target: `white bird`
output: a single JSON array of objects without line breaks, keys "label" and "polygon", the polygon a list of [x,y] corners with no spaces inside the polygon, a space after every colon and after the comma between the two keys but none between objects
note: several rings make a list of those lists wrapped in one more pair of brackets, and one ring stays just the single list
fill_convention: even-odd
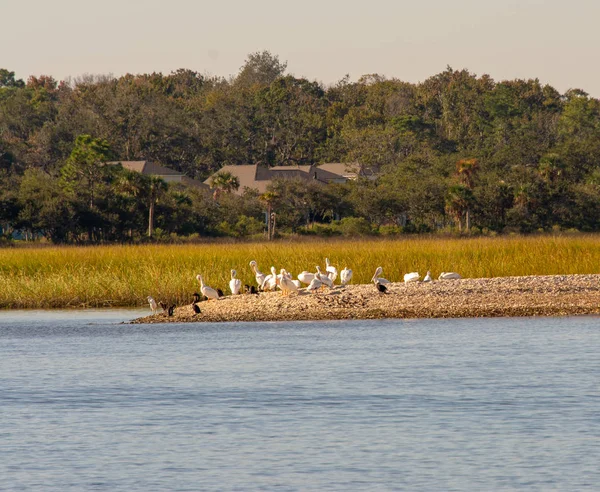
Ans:
[{"label": "white bird", "polygon": [[236,278],[237,273],[235,269],[231,269],[231,279],[229,283],[230,288],[232,295],[238,295],[240,292],[242,284],[241,280]]},{"label": "white bird", "polygon": [[209,300],[213,299],[218,300],[219,296],[218,292],[214,289],[210,287],[205,284],[202,277],[199,273],[196,277],[199,282],[200,282],[201,288],[201,293],[209,299],[207,300]]},{"label": "white bird", "polygon": [[255,260],[251,260],[249,264],[255,276],[256,280],[258,286],[261,287],[265,279],[266,275],[259,271]]},{"label": "white bird", "polygon": [[280,272],[281,277],[280,281],[280,285],[283,295],[289,295],[289,293],[298,291],[298,286],[294,282],[291,277],[291,275],[287,273],[286,269],[281,269]]},{"label": "white bird", "polygon": [[306,290],[310,292],[315,292],[319,290],[322,286],[323,285],[321,281],[317,278],[315,277],[310,283]]},{"label": "white bird", "polygon": [[429,271],[427,271],[427,273],[423,280],[423,282],[430,282],[432,281],[431,272]]},{"label": "white bird", "polygon": [[315,275],[316,274],[306,271],[304,271],[297,275],[298,280],[303,283],[308,285],[314,279]]},{"label": "white bird", "polygon": [[327,275],[332,281],[334,283],[338,275],[338,271],[337,268],[331,265],[328,258],[325,259],[326,265],[326,269]]},{"label": "white bird", "polygon": [[316,266],[317,272],[315,275],[315,279],[316,278],[324,285],[328,286],[329,288],[333,288],[333,282],[329,277],[328,275],[322,273],[320,266]]},{"label": "white bird", "polygon": [[420,274],[417,272],[412,272],[404,275],[404,282],[407,283],[411,282],[415,282],[419,281],[420,277]]},{"label": "white bird", "polygon": [[274,266],[271,266],[271,274],[266,276],[264,281],[261,286],[262,290],[267,291],[271,290],[275,290],[279,282],[280,278],[277,274]]},{"label": "white bird", "polygon": [[340,274],[341,284],[345,286],[346,285],[350,282],[353,273],[352,270],[345,267],[341,272]]},{"label": "white bird", "polygon": [[153,313],[154,314],[155,314],[158,308],[156,301],[150,295],[149,297],[148,295],[147,300]]},{"label": "white bird", "polygon": [[460,279],[462,278],[460,274],[453,272],[442,272],[439,277],[439,280],[443,280]]},{"label": "white bird", "polygon": [[373,274],[372,282],[382,284],[387,284],[391,283],[390,281],[384,278],[378,276],[382,273],[382,267],[378,267],[376,270],[374,276]]}]

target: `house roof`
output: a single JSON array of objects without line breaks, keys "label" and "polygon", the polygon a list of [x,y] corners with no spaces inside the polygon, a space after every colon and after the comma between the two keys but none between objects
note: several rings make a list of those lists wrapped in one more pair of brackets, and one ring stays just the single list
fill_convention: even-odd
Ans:
[{"label": "house roof", "polygon": [[175,170],[162,166],[151,161],[117,161],[106,163],[109,164],[116,164],[120,163],[123,167],[129,170],[138,172],[145,175],[172,176],[183,176],[183,174]]}]

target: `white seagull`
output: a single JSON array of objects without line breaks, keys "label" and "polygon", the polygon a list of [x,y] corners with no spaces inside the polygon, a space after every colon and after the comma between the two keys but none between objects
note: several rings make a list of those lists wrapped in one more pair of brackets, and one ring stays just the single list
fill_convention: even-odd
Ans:
[{"label": "white seagull", "polygon": [[266,275],[259,271],[257,267],[257,263],[255,260],[251,260],[249,264],[255,276],[256,280],[258,286],[261,287],[265,279]]},{"label": "white seagull", "polygon": [[146,298],[153,313],[155,315],[158,308],[157,304],[153,297],[149,296]]},{"label": "white seagull", "polygon": [[219,296],[218,292],[214,289],[210,287],[205,284],[202,277],[199,273],[196,277],[199,282],[200,282],[201,288],[201,293],[209,299],[207,300],[215,299],[213,300],[218,300]]},{"label": "white seagull", "polygon": [[378,267],[375,272],[375,273],[372,278],[372,282],[382,284],[387,284],[391,283],[390,281],[384,278],[378,276],[382,273],[382,267]]},{"label": "white seagull", "polygon": [[334,283],[338,275],[338,271],[337,268],[331,265],[328,258],[325,259],[326,265],[326,269],[327,275],[331,280]]},{"label": "white seagull", "polygon": [[412,272],[404,275],[404,282],[407,283],[411,282],[415,282],[419,281],[420,277],[420,274],[417,272]]},{"label": "white seagull", "polygon": [[443,280],[460,279],[462,278],[460,274],[453,272],[442,272],[439,277],[439,280]]},{"label": "white seagull", "polygon": [[431,272],[429,271],[427,271],[427,273],[423,280],[423,282],[430,282],[432,281]]},{"label": "white seagull", "polygon": [[352,270],[345,267],[341,272],[340,274],[341,284],[345,286],[346,285],[350,282],[353,273]]},{"label": "white seagull", "polygon": [[232,295],[238,295],[240,292],[242,284],[241,280],[236,278],[237,273],[235,269],[231,269],[231,279],[229,283],[230,288]]}]

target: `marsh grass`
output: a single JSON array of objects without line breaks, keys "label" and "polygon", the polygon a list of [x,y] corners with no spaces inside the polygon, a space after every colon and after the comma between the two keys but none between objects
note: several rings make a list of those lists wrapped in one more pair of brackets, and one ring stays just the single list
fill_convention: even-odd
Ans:
[{"label": "marsh grass", "polygon": [[423,276],[429,269],[435,278],[443,271],[457,271],[465,277],[486,277],[532,275],[597,273],[600,262],[600,236],[590,235],[450,239],[440,238],[416,238],[396,240],[337,240],[259,243],[74,247],[16,248],[0,250],[0,308],[38,308],[144,306],[148,294],[160,300],[181,304],[190,302],[191,294],[199,289],[195,276],[202,273],[208,285],[228,291],[229,271],[234,267],[244,284],[254,284],[254,277],[247,263],[254,258],[263,273],[268,273],[271,265],[286,269],[296,275],[303,270],[314,271],[317,264],[324,268],[326,256],[340,270],[346,266],[354,271],[353,283],[368,283],[377,266],[383,266],[383,276],[393,281],[400,281],[406,272],[419,271]]}]

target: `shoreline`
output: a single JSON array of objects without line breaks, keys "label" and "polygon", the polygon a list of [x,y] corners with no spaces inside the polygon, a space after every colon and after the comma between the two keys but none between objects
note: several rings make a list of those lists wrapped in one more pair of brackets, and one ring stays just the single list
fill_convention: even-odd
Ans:
[{"label": "shoreline", "polygon": [[380,294],[373,284],[351,284],[345,287],[337,286],[333,290],[326,289],[318,293],[308,293],[304,289],[285,297],[280,291],[223,297],[218,300],[199,302],[202,313],[195,315],[190,304],[176,307],[173,317],[161,312],[132,320],[130,324],[148,323],[187,322],[307,321],[357,319],[412,318],[510,317],[515,316],[555,316],[600,314],[600,274],[595,274],[581,275],[562,275],[485,278],[390,284],[388,294]]}]

